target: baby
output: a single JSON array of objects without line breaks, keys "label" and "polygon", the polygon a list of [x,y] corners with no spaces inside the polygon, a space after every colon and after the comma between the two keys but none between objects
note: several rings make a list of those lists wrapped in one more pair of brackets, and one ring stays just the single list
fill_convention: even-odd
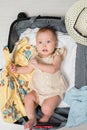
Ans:
[{"label": "baby", "polygon": [[64,76],[61,72],[60,70],[62,61],[64,58],[65,53],[66,51],[64,48],[56,49],[58,44],[57,36],[55,30],[51,28],[44,27],[39,30],[36,35],[36,52],[32,59],[30,61],[29,66],[19,67],[18,67],[14,65],[10,65],[9,67],[12,72],[26,74],[24,73],[29,73],[34,70],[33,76],[32,79],[30,86],[32,89],[32,91],[28,94],[25,96],[24,100],[26,113],[29,119],[29,121],[25,123],[24,129],[26,129],[31,128],[31,127],[36,125],[37,123],[37,121],[35,115],[35,109],[38,104],[41,106],[41,109],[43,113],[43,115],[39,121],[42,122],[48,122],[49,119],[54,112],[54,110],[60,103],[63,97],[65,92],[68,87],[68,85],[67,81]]}]

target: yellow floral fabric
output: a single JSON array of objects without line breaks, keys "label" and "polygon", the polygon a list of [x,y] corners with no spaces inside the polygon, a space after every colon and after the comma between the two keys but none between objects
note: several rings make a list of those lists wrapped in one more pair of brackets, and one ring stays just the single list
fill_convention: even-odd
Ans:
[{"label": "yellow floral fabric", "polygon": [[31,91],[30,86],[30,84],[32,77],[33,72],[29,74],[21,74],[11,73],[9,69],[8,68],[9,64],[13,63],[19,66],[25,66],[29,65],[29,61],[33,54],[35,50],[35,47],[31,45],[29,45],[28,40],[26,37],[16,43],[15,46],[14,53],[12,54],[9,53],[9,49],[6,47],[3,49],[5,57],[6,63],[6,65],[4,69],[2,70],[0,78],[0,110],[2,114],[3,120],[7,122],[13,123],[19,119],[24,116],[26,116],[24,105],[24,104],[23,100],[25,95]]}]

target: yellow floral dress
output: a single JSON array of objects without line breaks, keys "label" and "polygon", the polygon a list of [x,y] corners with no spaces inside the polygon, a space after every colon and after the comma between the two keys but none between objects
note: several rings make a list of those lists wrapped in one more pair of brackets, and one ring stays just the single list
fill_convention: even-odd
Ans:
[{"label": "yellow floral dress", "polygon": [[24,104],[23,100],[25,95],[31,91],[30,86],[30,84],[33,72],[29,74],[19,74],[11,73],[9,69],[8,68],[9,64],[13,63],[20,66],[25,66],[29,65],[29,61],[35,49],[36,48],[31,45],[29,45],[27,37],[16,43],[16,48],[14,52],[13,58],[11,58],[9,51],[7,47],[4,48],[4,52],[5,56],[6,64],[5,68],[2,70],[0,78],[0,110],[2,114],[3,119],[4,121],[13,123],[21,118],[21,117],[26,116],[25,107],[24,109]]}]

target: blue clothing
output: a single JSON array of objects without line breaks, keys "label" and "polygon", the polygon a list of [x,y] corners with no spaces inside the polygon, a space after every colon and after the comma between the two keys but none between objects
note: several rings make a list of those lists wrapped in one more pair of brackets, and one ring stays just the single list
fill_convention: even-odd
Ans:
[{"label": "blue clothing", "polygon": [[64,102],[65,102],[70,105],[70,109],[68,119],[66,125],[66,127],[72,127],[77,126],[81,124],[87,123],[87,86],[83,86],[82,88],[78,89],[74,87],[67,92],[64,98]]}]

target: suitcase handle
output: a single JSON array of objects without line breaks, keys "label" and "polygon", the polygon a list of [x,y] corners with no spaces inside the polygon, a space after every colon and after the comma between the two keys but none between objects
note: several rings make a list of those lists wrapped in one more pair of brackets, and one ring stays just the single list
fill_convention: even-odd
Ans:
[{"label": "suitcase handle", "polygon": [[28,18],[28,15],[24,12],[20,12],[17,16],[18,21],[19,20]]}]

